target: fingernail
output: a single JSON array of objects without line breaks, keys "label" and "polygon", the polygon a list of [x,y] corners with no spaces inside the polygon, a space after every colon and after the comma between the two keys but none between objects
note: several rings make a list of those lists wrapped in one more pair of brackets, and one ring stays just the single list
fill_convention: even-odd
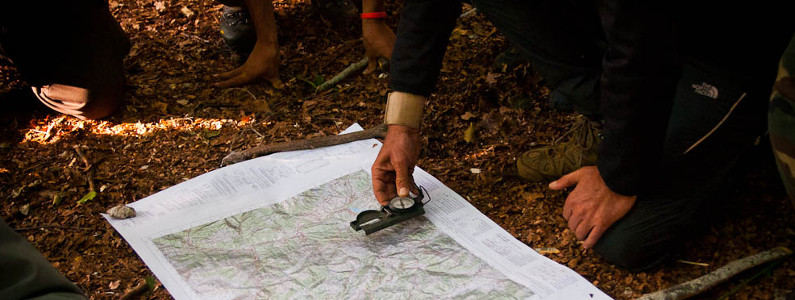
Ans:
[{"label": "fingernail", "polygon": [[552,189],[556,188],[557,184],[557,183],[558,182],[554,181],[550,183],[549,183],[548,187]]},{"label": "fingernail", "polygon": [[408,196],[408,189],[404,187],[402,188],[400,188],[399,192],[399,196],[404,197]]}]

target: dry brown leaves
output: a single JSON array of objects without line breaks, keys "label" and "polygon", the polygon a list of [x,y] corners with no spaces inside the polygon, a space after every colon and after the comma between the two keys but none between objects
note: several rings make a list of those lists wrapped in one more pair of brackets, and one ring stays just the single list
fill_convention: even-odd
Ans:
[{"label": "dry brown leaves", "polygon": [[[276,1],[276,11],[282,54],[282,78],[287,88],[273,91],[265,83],[224,90],[212,88],[210,75],[236,66],[218,35],[217,18],[221,6],[212,1],[111,1],[110,8],[132,40],[133,48],[125,63],[130,88],[125,97],[126,106],[121,113],[105,121],[82,121],[53,113],[21,114],[4,120],[0,142],[1,216],[42,251],[54,265],[95,299],[115,298],[152,274],[123,240],[98,214],[111,207],[139,199],[216,168],[221,158],[231,151],[269,143],[337,133],[355,121],[368,128],[380,122],[387,84],[373,76],[352,76],[334,89],[315,95],[310,82],[327,79],[364,55],[357,23],[329,26],[314,13],[306,1]],[[547,89],[527,64],[508,70],[491,70],[492,59],[508,45],[481,14],[465,19],[453,33],[438,88],[424,118],[422,155],[419,165],[444,182],[520,240],[558,262],[567,265],[617,299],[627,299],[705,274],[729,261],[778,245],[795,247],[794,216],[773,172],[743,180],[722,220],[705,237],[688,244],[680,259],[710,264],[704,267],[672,262],[652,272],[632,274],[605,263],[590,251],[583,250],[560,215],[565,194],[547,190],[543,184],[528,184],[515,177],[515,159],[520,152],[552,142],[565,129],[572,116],[551,111],[546,106]],[[771,276],[740,290],[738,299],[768,299],[778,290],[795,289],[794,263],[790,261],[775,270]],[[85,167],[72,146],[79,146],[92,168],[97,197],[82,204],[75,203],[89,191]],[[11,89],[19,86],[19,78],[6,63],[0,66],[0,80]],[[703,296],[714,298],[740,281],[734,281]],[[149,298],[169,298],[167,291],[158,287]],[[468,127],[477,138],[468,143],[463,138]],[[399,10],[396,4],[388,0],[389,9]]]}]

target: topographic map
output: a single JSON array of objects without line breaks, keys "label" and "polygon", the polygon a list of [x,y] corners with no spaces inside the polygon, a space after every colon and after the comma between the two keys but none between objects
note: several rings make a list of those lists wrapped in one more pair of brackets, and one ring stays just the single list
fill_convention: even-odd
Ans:
[{"label": "topographic map", "polygon": [[272,299],[312,298],[319,299],[426,299],[430,298],[509,299],[522,299],[534,296],[531,290],[510,280],[440,231],[424,217],[416,218],[368,236],[352,230],[348,224],[362,209],[375,209],[370,176],[365,171],[357,171],[278,203],[156,238],[152,240],[176,271],[198,295],[204,298],[239,299],[267,298]]}]

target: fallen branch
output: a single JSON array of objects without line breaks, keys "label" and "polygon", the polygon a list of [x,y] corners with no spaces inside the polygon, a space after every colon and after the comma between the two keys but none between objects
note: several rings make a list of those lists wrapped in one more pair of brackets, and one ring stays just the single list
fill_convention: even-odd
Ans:
[{"label": "fallen branch", "polygon": [[[768,263],[767,263],[766,267],[761,270],[755,274],[749,277],[742,282],[733,287],[731,290],[717,298],[717,300],[722,300],[727,299],[749,284],[762,276],[767,276],[771,275],[772,270],[776,268],[785,261],[781,259]],[[780,299],[779,297],[774,299]]]},{"label": "fallen branch", "polygon": [[791,250],[785,247],[778,247],[773,249],[765,251],[733,261],[718,269],[700,277],[684,283],[659,291],[641,296],[638,300],[659,300],[663,299],[667,300],[680,299],[684,299],[698,294],[720,283],[741,272],[746,270],[773,260],[780,259],[792,254]]},{"label": "fallen branch", "polygon": [[335,135],[325,136],[308,139],[296,140],[280,143],[264,145],[248,149],[238,152],[233,152],[222,159],[221,166],[229,165],[261,156],[279,152],[312,149],[342,144],[370,138],[385,138],[387,127],[386,123],[366,130],[339,135]]},{"label": "fallen branch", "polygon": [[359,61],[360,62],[353,63],[341,72],[332,78],[318,86],[315,91],[317,93],[325,90],[339,83],[350,75],[363,69],[367,66],[368,62],[368,58],[366,57]]}]

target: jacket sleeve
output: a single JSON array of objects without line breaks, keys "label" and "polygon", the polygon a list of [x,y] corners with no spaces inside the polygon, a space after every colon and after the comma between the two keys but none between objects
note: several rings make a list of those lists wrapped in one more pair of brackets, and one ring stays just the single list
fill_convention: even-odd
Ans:
[{"label": "jacket sleeve", "polygon": [[651,1],[662,5],[651,4],[646,1],[622,0],[600,0],[599,13],[608,44],[603,61],[603,71],[601,79],[601,107],[604,119],[603,130],[604,138],[599,149],[598,168],[607,186],[614,192],[625,195],[634,195],[653,182],[654,175],[658,173],[667,126],[680,69],[676,55],[674,24],[671,12],[663,6],[665,2]]},{"label": "jacket sleeve", "polygon": [[461,12],[461,5],[459,0],[415,0],[406,2],[403,6],[398,28],[397,37],[392,54],[390,86],[393,90],[425,96],[430,95],[437,81],[450,35]]}]

